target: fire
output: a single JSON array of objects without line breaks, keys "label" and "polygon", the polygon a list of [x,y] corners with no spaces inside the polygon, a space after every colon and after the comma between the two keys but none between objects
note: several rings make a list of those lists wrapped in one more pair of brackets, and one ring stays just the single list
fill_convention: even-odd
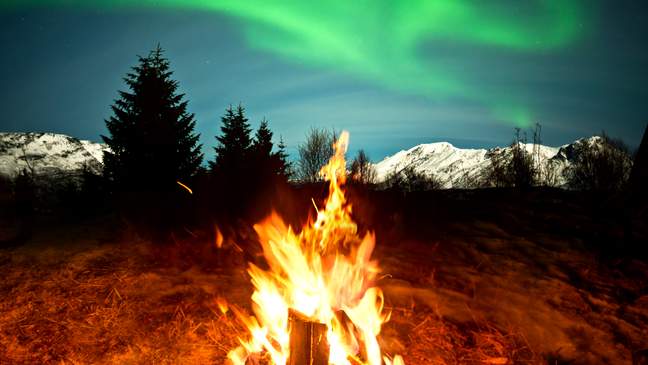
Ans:
[{"label": "fire", "polygon": [[318,210],[315,221],[307,223],[300,232],[296,232],[275,213],[253,227],[258,234],[269,269],[265,270],[253,264],[249,265],[248,271],[255,289],[252,296],[254,316],[246,316],[232,307],[249,331],[249,338],[240,340],[241,346],[229,352],[228,357],[234,365],[244,365],[250,356],[262,356],[275,365],[286,365],[290,354],[290,335],[289,312],[294,310],[310,321],[326,324],[329,350],[329,365],[380,365],[384,362],[389,365],[403,365],[402,357],[396,356],[392,359],[382,355],[377,339],[383,323],[389,320],[389,313],[383,311],[383,292],[373,284],[379,271],[377,262],[371,259],[376,237],[370,232],[360,237],[355,223],[351,218],[351,205],[347,203],[343,187],[346,179],[346,164],[344,155],[347,149],[349,135],[344,131],[335,144],[335,154],[319,173],[329,182],[329,193],[323,210]]}]

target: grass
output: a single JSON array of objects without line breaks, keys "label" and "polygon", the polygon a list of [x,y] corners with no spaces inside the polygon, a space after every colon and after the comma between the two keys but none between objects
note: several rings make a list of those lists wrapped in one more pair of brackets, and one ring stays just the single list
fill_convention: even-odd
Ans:
[{"label": "grass", "polygon": [[[28,245],[9,251],[0,251],[0,261],[4,277],[0,290],[0,363],[87,364],[224,364],[227,352],[236,346],[238,336],[244,336],[244,331],[231,313],[222,314],[216,301],[221,298],[244,308],[248,306],[251,289],[243,270],[244,266],[242,256],[228,261],[227,265],[208,267],[207,261],[218,262],[219,251],[213,250],[210,258],[202,257],[202,262],[187,264],[198,255],[186,253],[191,247],[182,244],[160,248],[142,240],[125,243],[77,242],[64,248],[46,248]],[[444,321],[429,311],[403,307],[392,307],[392,320],[385,328],[381,339],[384,348],[402,353],[409,364],[464,364],[471,363],[504,364],[514,362],[537,363],[538,359],[521,337],[501,331],[483,321],[463,328]],[[226,251],[225,255],[237,255],[236,251]],[[180,262],[176,259],[186,254]]]},{"label": "grass", "polygon": [[[367,227],[379,227],[376,256],[385,275],[377,284],[385,290],[386,305],[393,314],[378,338],[386,353],[403,355],[406,364],[586,364],[631,363],[632,352],[648,348],[648,264],[635,260],[616,261],[600,260],[582,247],[581,231],[589,232],[589,217],[573,209],[542,207],[529,211],[528,206],[498,203],[492,215],[481,203],[482,213],[474,213],[472,202],[452,201],[443,205],[417,199],[416,203],[435,209],[400,210],[396,207],[382,208],[376,203],[355,206]],[[243,228],[224,230],[246,238],[235,245],[227,239],[222,249],[216,249],[207,232],[194,232],[192,239],[162,246],[116,230],[111,222],[87,224],[67,224],[39,230],[29,242],[19,247],[0,249],[0,364],[224,364],[228,353],[246,333],[231,313],[221,313],[217,302],[222,299],[248,311],[252,289],[245,270],[247,261],[260,261],[252,236]],[[428,213],[413,217],[411,211]]]}]

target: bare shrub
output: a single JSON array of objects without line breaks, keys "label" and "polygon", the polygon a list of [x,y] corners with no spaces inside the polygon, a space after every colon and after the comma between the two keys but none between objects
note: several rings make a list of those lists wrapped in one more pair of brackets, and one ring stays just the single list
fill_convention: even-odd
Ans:
[{"label": "bare shrub", "polygon": [[537,169],[538,183],[543,186],[550,187],[559,187],[561,184],[561,174],[558,167],[556,163],[550,161],[543,165],[539,165]]},{"label": "bare shrub", "polygon": [[482,172],[475,173],[470,171],[466,171],[453,182],[453,186],[465,189],[479,189],[489,187],[487,179],[484,173]]},{"label": "bare shrub", "polygon": [[337,137],[335,131],[322,128],[311,128],[307,134],[306,141],[298,146],[298,151],[299,157],[297,163],[297,177],[304,182],[314,182],[322,180],[319,174],[320,169],[326,164],[328,160],[333,154],[333,145]]},{"label": "bare shrub", "polygon": [[576,143],[574,153],[575,159],[572,164],[565,172],[568,184],[572,188],[578,190],[603,191],[614,191],[622,189],[628,180],[632,166],[632,161],[627,147],[621,140],[613,139],[603,133],[600,137],[587,140],[581,140]]},{"label": "bare shrub", "polygon": [[438,178],[431,174],[426,174],[416,171],[411,165],[400,170],[391,172],[386,178],[384,183],[386,188],[406,192],[419,191],[436,190],[442,188],[442,184],[438,179]]},{"label": "bare shrub", "polygon": [[493,187],[508,187],[527,188],[536,184],[536,170],[533,155],[526,150],[526,138],[520,134],[521,130],[516,127],[514,140],[509,149],[491,153],[490,158],[491,164],[486,173],[485,180],[485,185]]},{"label": "bare shrub", "polygon": [[368,185],[369,184],[375,184],[377,179],[376,172],[374,167],[371,163],[369,158],[365,152],[365,151],[361,149],[353,160],[351,164],[351,170],[350,174],[352,181],[356,182],[356,183]]},{"label": "bare shrub", "polygon": [[509,165],[508,157],[504,151],[499,152],[491,151],[488,156],[490,160],[490,165],[486,171],[484,176],[482,185],[488,187],[506,187],[510,186],[510,176],[508,173],[508,163]]},{"label": "bare shrub", "polygon": [[520,129],[516,127],[515,138],[512,148],[512,156],[509,164],[509,168],[508,172],[511,178],[513,187],[523,188],[527,188],[535,185],[536,170],[534,166],[533,157],[525,148],[526,142],[526,137],[521,138],[520,133]]}]

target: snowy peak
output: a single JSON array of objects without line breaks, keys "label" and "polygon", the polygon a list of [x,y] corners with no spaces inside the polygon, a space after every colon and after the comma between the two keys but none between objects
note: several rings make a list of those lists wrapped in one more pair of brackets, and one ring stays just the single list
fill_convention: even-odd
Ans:
[{"label": "snowy peak", "polygon": [[392,173],[409,167],[413,167],[415,171],[427,174],[434,174],[443,180],[444,187],[453,187],[449,177],[460,172],[469,171],[486,161],[486,156],[487,150],[483,149],[460,149],[447,142],[437,142],[439,143],[422,144],[405,151],[401,151],[394,155],[386,158],[375,166],[378,180],[383,181]]},{"label": "snowy peak", "polygon": [[[421,144],[387,157],[375,165],[378,182],[385,181],[389,175],[407,168],[426,175],[434,175],[440,182],[444,188],[464,188],[469,187],[469,183],[485,175],[493,157],[511,153],[512,147],[497,147],[489,149],[464,149],[458,148],[447,142],[436,142],[438,143]],[[575,145],[583,140],[589,143],[600,143],[600,137],[590,137],[590,138],[578,140],[570,144],[558,147],[520,143],[521,147],[533,156],[541,170],[550,170],[554,172],[551,176],[555,180],[543,182],[555,186],[565,186],[566,182],[561,174],[575,157]]]},{"label": "snowy peak", "polygon": [[[13,179],[24,169],[33,172],[34,176],[46,178],[71,178],[78,182],[84,169],[88,169],[96,174],[103,170],[103,153],[109,149],[106,145],[71,137],[63,134],[45,133],[0,133],[0,175]],[[375,165],[378,182],[385,181],[391,174],[399,172],[407,167],[425,175],[434,175],[444,188],[463,188],[472,187],[471,183],[480,180],[490,168],[492,158],[504,154],[510,154],[512,147],[499,147],[488,149],[466,149],[458,148],[447,142],[421,144],[387,157]],[[522,144],[523,148],[533,156],[540,170],[551,171],[552,181],[542,181],[546,184],[553,186],[565,186],[566,182],[562,173],[576,158],[576,144],[583,142],[594,144],[601,143],[601,137],[591,137],[558,147],[528,144]]]},{"label": "snowy peak", "polygon": [[14,177],[24,169],[31,171],[38,176],[76,176],[80,175],[85,167],[98,174],[102,170],[103,152],[108,148],[103,144],[82,140],[62,134],[48,133],[0,133],[0,174],[10,178]]}]

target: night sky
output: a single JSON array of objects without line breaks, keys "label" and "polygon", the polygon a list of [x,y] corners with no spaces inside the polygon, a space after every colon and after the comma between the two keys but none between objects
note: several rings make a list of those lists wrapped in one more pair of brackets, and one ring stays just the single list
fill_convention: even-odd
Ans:
[{"label": "night sky", "polygon": [[99,141],[118,90],[125,88],[122,78],[137,61],[137,55],[145,55],[159,42],[165,50],[182,91],[186,95],[209,160],[224,109],[230,104],[244,103],[254,127],[265,115],[276,135],[282,135],[291,153],[311,126],[332,127],[351,131],[351,149],[365,148],[374,161],[422,142],[448,141],[459,147],[489,147],[510,143],[515,125],[525,128],[536,122],[543,124],[543,144],[560,145],[604,130],[636,148],[648,119],[648,2],[623,0],[598,1],[550,0],[520,1],[423,0],[399,1],[361,0],[318,1],[240,0],[56,1],[4,0],[0,5],[0,131],[49,131]]}]

